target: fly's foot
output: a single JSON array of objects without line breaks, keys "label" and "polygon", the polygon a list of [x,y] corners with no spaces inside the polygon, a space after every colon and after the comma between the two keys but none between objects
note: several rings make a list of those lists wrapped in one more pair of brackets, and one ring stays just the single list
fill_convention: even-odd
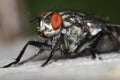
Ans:
[{"label": "fly's foot", "polygon": [[17,65],[18,63],[19,62],[16,61],[12,62],[0,68],[7,68],[13,65]]},{"label": "fly's foot", "polygon": [[91,58],[94,60],[96,60],[94,59],[103,60],[102,57],[101,57],[97,54],[96,53],[92,53],[92,54]]}]

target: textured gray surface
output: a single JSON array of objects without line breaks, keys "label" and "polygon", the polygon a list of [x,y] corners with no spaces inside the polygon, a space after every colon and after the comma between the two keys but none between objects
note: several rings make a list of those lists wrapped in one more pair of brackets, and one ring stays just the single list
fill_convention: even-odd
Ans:
[{"label": "textured gray surface", "polygon": [[[104,59],[102,60],[97,60],[99,59],[93,60],[92,60],[90,56],[86,57],[81,57],[73,59],[60,59],[57,61],[55,61],[51,60],[52,63],[51,63],[45,67],[40,67],[40,63],[41,65],[44,61],[45,60],[32,61],[25,63],[22,65],[16,67],[4,68],[0,68],[0,80],[120,80],[120,54],[118,53],[110,53],[112,54],[107,53],[109,54],[105,54],[99,55]],[[27,40],[20,40],[10,45],[0,45],[0,66],[4,65],[14,60],[13,58],[14,58],[17,56],[24,45],[29,39],[25,39]],[[38,48],[35,48],[31,46],[30,45],[26,52],[24,57],[22,58],[23,60],[30,57],[32,54],[37,52]]]}]

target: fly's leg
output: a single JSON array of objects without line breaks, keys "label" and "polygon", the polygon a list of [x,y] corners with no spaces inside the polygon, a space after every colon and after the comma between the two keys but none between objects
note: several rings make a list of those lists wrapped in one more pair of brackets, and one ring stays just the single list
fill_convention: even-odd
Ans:
[{"label": "fly's leg", "polygon": [[43,67],[50,61],[53,56],[53,50],[52,50],[49,57],[48,56],[47,60],[40,66]]},{"label": "fly's leg", "polygon": [[18,64],[19,65],[21,65],[29,61],[34,59],[35,58],[45,50],[41,49],[37,54],[35,54],[31,57],[26,60],[23,61]]},{"label": "fly's leg", "polygon": [[44,45],[45,46],[52,47],[50,45],[36,41],[28,41],[27,43],[23,48],[15,60],[15,61],[4,66],[1,68],[6,68],[12,66],[10,65],[18,64],[24,53],[28,45],[31,45],[36,47],[40,47]]},{"label": "fly's leg", "polygon": [[49,58],[48,56],[47,60],[40,66],[43,67],[50,61],[53,56],[53,53],[56,52],[57,47],[58,47],[61,42],[62,38],[64,34],[61,34],[60,38],[58,39],[55,45],[50,53]]},{"label": "fly's leg", "polygon": [[[95,49],[99,42],[104,38],[105,34],[105,33],[101,31],[98,36],[97,36],[95,41],[91,44],[90,51],[92,55],[92,59],[96,59],[97,57],[97,52],[98,53]],[[98,57],[100,60],[101,58],[102,57]]]},{"label": "fly's leg", "polygon": [[58,45],[59,41],[60,40],[58,40],[51,52],[49,56],[45,62],[41,65],[43,67],[50,61],[53,56],[53,53],[57,50],[55,50]]}]

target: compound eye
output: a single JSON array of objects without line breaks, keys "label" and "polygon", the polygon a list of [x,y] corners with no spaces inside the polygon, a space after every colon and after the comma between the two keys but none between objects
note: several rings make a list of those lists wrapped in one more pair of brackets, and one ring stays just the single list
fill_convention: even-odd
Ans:
[{"label": "compound eye", "polygon": [[63,20],[62,21],[62,16],[56,12],[52,14],[51,21],[50,21],[53,29],[56,30],[60,28],[62,24]]}]

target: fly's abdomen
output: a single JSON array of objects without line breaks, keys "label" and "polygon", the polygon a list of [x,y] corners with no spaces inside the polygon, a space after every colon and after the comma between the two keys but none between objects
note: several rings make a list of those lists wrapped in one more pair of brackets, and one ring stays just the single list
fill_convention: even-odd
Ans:
[{"label": "fly's abdomen", "polygon": [[104,37],[103,38],[98,44],[95,49],[98,53],[106,53],[116,51],[118,50],[118,44],[117,44],[112,40],[110,40],[110,39],[107,35]]}]

